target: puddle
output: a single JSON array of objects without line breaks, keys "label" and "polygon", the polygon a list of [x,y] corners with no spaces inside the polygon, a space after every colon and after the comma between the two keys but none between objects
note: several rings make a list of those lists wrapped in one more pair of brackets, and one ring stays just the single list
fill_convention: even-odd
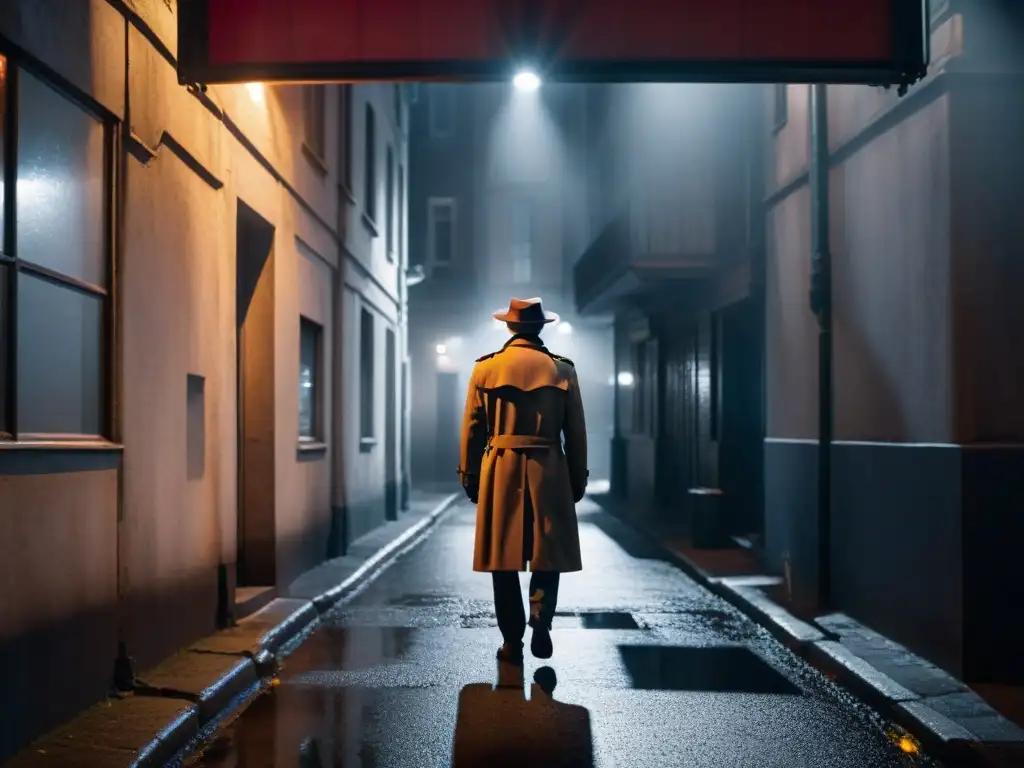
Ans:
[{"label": "puddle", "polygon": [[621,645],[619,651],[634,689],[797,695],[801,695],[801,691],[787,679],[754,653],[744,647],[698,647]]},{"label": "puddle", "polygon": [[621,612],[596,612],[580,614],[581,625],[585,629],[608,630],[637,630],[641,628],[631,613]]},{"label": "puddle", "polygon": [[347,627],[323,626],[314,631],[283,663],[282,680],[313,670],[355,671],[382,664],[402,662],[406,659],[413,645],[416,629],[404,627]]}]

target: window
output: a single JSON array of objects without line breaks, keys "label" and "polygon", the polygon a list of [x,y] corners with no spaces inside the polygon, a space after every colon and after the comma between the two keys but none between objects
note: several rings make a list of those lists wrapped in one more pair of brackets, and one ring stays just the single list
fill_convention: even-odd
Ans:
[{"label": "window", "polygon": [[299,405],[299,442],[323,442],[322,397],[321,393],[322,369],[322,326],[304,317],[300,317]]},{"label": "window", "polygon": [[373,106],[367,103],[365,117],[365,149],[364,198],[364,212],[371,222],[376,222],[377,214],[376,145],[376,121]]},{"label": "window", "polygon": [[429,198],[428,203],[428,262],[433,265],[450,265],[454,259],[455,231],[455,200],[448,198]]},{"label": "window", "polygon": [[0,413],[0,434],[19,439],[99,439],[107,434],[107,330],[109,326],[109,297],[112,133],[102,121],[44,82],[0,57],[0,146],[6,148],[17,132],[17,162],[1,165],[3,206],[0,222],[4,234],[0,258],[0,392],[4,399]]},{"label": "window", "polygon": [[374,426],[375,416],[374,409],[375,365],[374,332],[373,314],[364,307],[361,311],[360,334],[360,435],[362,439],[373,439],[375,432]]},{"label": "window", "polygon": [[788,119],[788,85],[783,83],[773,85],[773,127],[776,131],[782,128],[786,123]]},{"label": "window", "polygon": [[386,174],[385,227],[386,254],[389,261],[394,261],[395,237],[394,229],[395,225],[395,203],[394,196],[395,192],[394,165],[393,149],[388,145],[386,153]]},{"label": "window", "polygon": [[404,241],[405,227],[405,189],[404,168],[399,165],[398,172],[397,197],[397,247],[399,254],[399,263],[405,265],[405,245]]},{"label": "window", "polygon": [[322,164],[326,157],[325,144],[325,86],[319,85],[304,86],[304,144],[308,151]]},{"label": "window", "polygon": [[513,282],[518,284],[529,283],[532,276],[532,265],[534,234],[534,220],[532,206],[529,201],[518,201],[512,208],[510,220],[510,253],[513,275]]},{"label": "window", "polygon": [[444,138],[452,136],[454,132],[454,115],[455,97],[454,86],[443,84],[434,84],[429,87],[429,130],[432,138]]},{"label": "window", "polygon": [[351,196],[352,186],[351,174],[352,166],[351,158],[352,154],[352,86],[342,84],[339,88],[339,98],[338,143],[339,149],[338,156],[339,160],[338,177],[341,185]]}]

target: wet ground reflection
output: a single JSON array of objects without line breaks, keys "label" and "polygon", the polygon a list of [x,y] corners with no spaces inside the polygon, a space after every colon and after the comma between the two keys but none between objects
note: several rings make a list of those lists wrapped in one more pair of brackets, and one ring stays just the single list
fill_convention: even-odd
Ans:
[{"label": "wet ground reflection", "polygon": [[500,639],[493,611],[490,579],[471,570],[475,515],[469,506],[447,520],[423,545],[399,560],[354,600],[323,618],[319,628],[284,661],[279,680],[188,763],[209,768],[393,768],[599,766],[717,768],[721,766],[871,768],[927,764],[925,757],[905,754],[874,717],[751,623],[667,564],[633,552],[595,525],[581,524],[581,543],[596,566],[577,578],[568,578],[553,629],[555,656],[543,663],[527,655],[525,670],[497,665],[493,656]]},{"label": "wet ground reflection", "polygon": [[[562,768],[593,768],[594,762],[590,715],[585,707],[557,702],[552,696],[557,680],[554,670],[544,667],[536,671],[528,700],[525,695],[522,676],[510,684],[500,679],[497,686],[485,683],[466,685],[460,693],[453,748],[452,768],[475,768],[482,765],[491,768],[521,768],[525,766],[546,766]],[[522,668],[510,667],[511,677]]]},{"label": "wet ground reflection", "polygon": [[[343,674],[369,671],[386,677],[385,670],[399,668],[423,634],[406,628],[342,628],[322,627],[289,657],[278,681],[251,704],[238,719],[230,723],[187,765],[223,768],[319,768],[353,766],[368,768],[397,764],[387,734],[396,722],[407,729],[403,739],[412,743],[427,733],[414,722],[401,720],[414,710],[429,711],[434,734],[446,743],[432,753],[414,754],[416,747],[403,749],[398,764],[414,766],[451,764],[454,768],[532,766],[594,768],[594,753],[590,712],[584,707],[554,700],[557,675],[550,666],[535,671],[532,684],[526,685],[523,668],[491,661],[492,679],[462,686],[457,696],[435,689],[416,691],[404,684],[381,688],[354,684]],[[399,709],[405,713],[394,717],[396,697],[426,697]]]}]

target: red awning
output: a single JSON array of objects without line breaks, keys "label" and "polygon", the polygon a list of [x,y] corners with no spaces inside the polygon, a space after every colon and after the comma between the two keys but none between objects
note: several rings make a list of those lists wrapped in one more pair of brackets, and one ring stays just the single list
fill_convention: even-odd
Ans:
[{"label": "red awning", "polygon": [[255,80],[490,79],[507,77],[517,65],[531,64],[552,80],[777,81],[894,82],[921,74],[928,57],[924,0],[622,0],[180,0],[180,78],[184,83]]}]

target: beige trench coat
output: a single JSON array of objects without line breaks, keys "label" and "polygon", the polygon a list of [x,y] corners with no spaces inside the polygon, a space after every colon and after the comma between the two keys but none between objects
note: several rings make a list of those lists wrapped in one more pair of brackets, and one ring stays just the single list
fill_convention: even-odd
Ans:
[{"label": "beige trench coat", "polygon": [[[515,336],[501,351],[479,359],[470,376],[462,430],[460,474],[479,477],[474,564],[474,571],[516,570],[536,570],[570,572],[582,569],[573,489],[581,495],[587,484],[587,449],[585,420],[577,376],[572,361],[549,353],[538,341]],[[525,527],[532,516],[532,550],[524,553]]]}]

